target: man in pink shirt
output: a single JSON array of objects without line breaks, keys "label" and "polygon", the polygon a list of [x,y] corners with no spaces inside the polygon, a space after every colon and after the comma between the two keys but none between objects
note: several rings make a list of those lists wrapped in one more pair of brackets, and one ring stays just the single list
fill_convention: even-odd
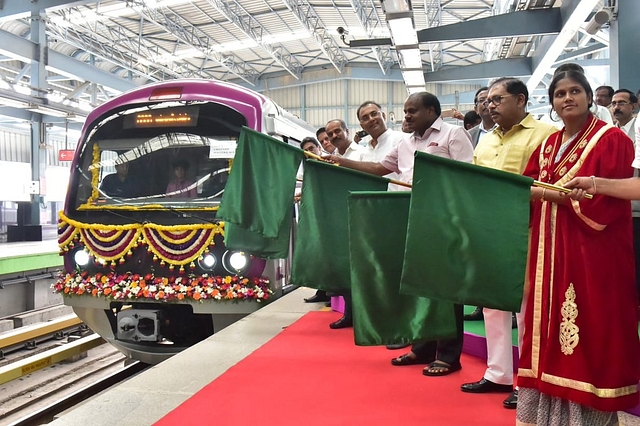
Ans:
[{"label": "man in pink shirt", "polygon": [[[398,173],[400,180],[409,183],[413,180],[414,154],[416,150],[456,160],[470,163],[473,159],[473,148],[469,133],[461,127],[445,123],[441,117],[441,106],[436,96],[426,91],[410,95],[405,102],[404,107],[405,116],[402,129],[408,133],[389,154],[379,162],[355,161],[333,155],[323,157],[342,166],[382,176],[392,172]],[[416,342],[410,352],[392,360],[392,364],[397,366],[417,364],[428,364],[422,374],[429,376],[442,376],[460,370],[460,356],[462,351],[463,329],[463,305],[453,305],[456,319],[457,334],[454,338],[437,341]]]}]

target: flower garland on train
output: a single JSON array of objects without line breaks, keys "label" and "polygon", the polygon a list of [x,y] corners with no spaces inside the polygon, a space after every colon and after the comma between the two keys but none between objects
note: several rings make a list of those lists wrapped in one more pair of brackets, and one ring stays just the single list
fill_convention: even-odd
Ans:
[{"label": "flower garland on train", "polygon": [[146,246],[148,251],[152,253],[154,261],[158,261],[162,267],[167,263],[172,271],[176,265],[180,267],[180,271],[184,273],[184,265],[195,266],[194,263],[210,245],[214,245],[214,237],[219,234],[224,236],[224,224],[173,225],[167,226],[150,223],[139,223],[124,225],[87,224],[70,219],[61,212],[58,227],[58,242],[62,254],[72,250],[77,244],[82,243],[91,256],[109,262],[112,266],[116,266],[117,262],[124,263],[127,256],[132,256],[132,250],[141,245]]},{"label": "flower garland on train", "polygon": [[[60,212],[58,239],[61,255],[71,250],[78,244],[82,244],[90,255],[114,267],[119,263],[125,263],[125,258],[133,255],[133,250],[141,245],[146,246],[147,251],[153,253],[153,260],[172,270],[178,265],[180,274],[185,274],[184,265],[195,266],[194,262],[213,244],[216,234],[224,235],[224,223],[216,224],[182,225],[166,226],[149,223],[140,223],[124,225],[87,224],[70,219]],[[89,294],[95,297],[105,297],[116,300],[128,300],[140,298],[166,301],[190,299],[197,301],[210,299],[215,300],[265,300],[273,293],[266,278],[257,278],[249,279],[237,276],[226,276],[190,275],[175,277],[163,277],[147,274],[141,278],[139,274],[123,274],[114,272],[91,275],[85,272],[61,274],[52,286],[55,291],[71,295],[82,295]]]},{"label": "flower garland on train", "polygon": [[258,302],[268,300],[273,291],[269,288],[269,281],[264,278],[244,278],[236,276],[219,277],[221,276],[197,275],[170,277],[158,277],[151,273],[145,275],[133,274],[100,273],[93,275],[86,272],[71,274],[60,274],[56,283],[52,284],[53,291],[71,295],[90,295],[94,297],[105,297],[112,300],[129,301],[137,299],[144,299],[168,302],[188,300],[199,301],[211,300],[222,301],[229,301],[252,300]]}]

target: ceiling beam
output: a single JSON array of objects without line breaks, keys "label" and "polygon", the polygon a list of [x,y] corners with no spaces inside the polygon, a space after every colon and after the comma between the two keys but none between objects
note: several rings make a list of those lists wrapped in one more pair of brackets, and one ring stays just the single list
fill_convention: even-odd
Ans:
[{"label": "ceiling beam", "polygon": [[342,73],[348,61],[342,50],[328,31],[326,27],[310,3],[306,0],[283,0],[285,6],[289,9],[304,28],[306,28],[313,37],[320,48],[337,70]]},{"label": "ceiling beam", "polygon": [[274,43],[270,43],[264,40],[264,36],[270,34],[265,27],[255,18],[250,14],[235,0],[208,0],[208,3],[212,6],[229,21],[241,30],[246,36],[250,38],[263,48],[271,57],[295,78],[299,79],[302,71],[304,67],[296,58],[293,54],[289,52],[283,44],[278,42]]},{"label": "ceiling beam", "polygon": [[[136,86],[130,81],[121,78],[63,54],[49,49],[47,67],[53,71],[68,75],[72,75],[84,81],[91,81],[119,91],[126,91]],[[30,63],[39,59],[38,48],[37,44],[31,41],[5,31],[0,30],[0,45],[3,53],[15,59],[26,63]]]},{"label": "ceiling beam", "polygon": [[504,76],[519,77],[527,76],[531,74],[532,66],[531,58],[511,58],[486,62],[478,64],[459,67],[445,68],[432,72],[425,73],[425,82],[429,83],[466,80],[487,80]]},{"label": "ceiling beam", "polygon": [[[373,0],[350,0],[350,2],[358,20],[368,36],[372,37],[375,32],[383,28],[383,24],[377,13],[377,11]],[[372,51],[375,56],[377,61],[384,75],[388,74],[390,68],[395,62],[389,46],[372,46]]]},{"label": "ceiling beam", "polygon": [[602,43],[598,42],[590,45],[558,56],[555,62],[557,64],[563,62],[569,61],[579,57],[595,53],[608,48],[608,46]]},{"label": "ceiling beam", "polygon": [[550,69],[569,42],[575,35],[601,0],[563,0],[560,10],[562,17],[562,27],[561,32],[557,35],[547,36],[543,37],[536,47],[532,59],[533,70],[531,76],[527,82],[527,87],[529,91],[533,91],[542,80],[544,76]]},{"label": "ceiling beam", "polygon": [[34,0],[29,1],[25,0],[2,0],[0,3],[0,20],[4,21],[6,20],[17,19],[26,16],[37,14],[42,10],[53,10],[59,8],[75,6],[87,4],[95,4],[95,0]]},{"label": "ceiling beam", "polygon": [[[417,31],[419,43],[434,43],[452,41],[475,39],[529,36],[559,33],[562,29],[562,20],[560,8],[543,9],[525,10],[446,25],[428,28]],[[380,38],[381,39],[353,40],[349,43],[351,47],[370,47],[376,45],[390,44],[390,39]]]},{"label": "ceiling beam", "polygon": [[200,51],[207,60],[213,60],[233,74],[252,85],[255,85],[260,73],[249,63],[232,53],[221,54],[213,49],[218,43],[202,30],[189,22],[183,17],[164,7],[152,7],[142,0],[129,0],[132,8],[147,20],[173,36],[181,42]]}]

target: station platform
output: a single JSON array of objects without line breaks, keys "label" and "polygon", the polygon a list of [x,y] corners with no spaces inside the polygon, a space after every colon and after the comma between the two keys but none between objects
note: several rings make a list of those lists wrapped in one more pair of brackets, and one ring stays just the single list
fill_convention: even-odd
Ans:
[{"label": "station platform", "polygon": [[0,245],[0,275],[17,274],[22,272],[39,270],[49,268],[61,267],[63,263],[63,259],[59,254],[59,249],[57,240],[44,240],[46,241],[4,243]]},{"label": "station platform", "polygon": [[[53,293],[50,286],[63,266],[63,259],[60,255],[57,240],[44,240],[46,241],[4,243],[0,244],[0,290],[2,297],[2,303],[0,303],[0,318],[5,318],[28,311],[42,309],[62,304],[62,296]],[[0,326],[0,331],[7,331],[5,320]]]},{"label": "station platform", "polygon": [[[515,411],[502,408],[503,394],[476,395],[459,392],[459,384],[479,379],[485,367],[484,360],[464,353],[463,370],[443,378],[425,378],[420,373],[423,366],[393,367],[388,361],[407,350],[389,351],[382,347],[357,347],[360,358],[350,358],[342,351],[353,345],[353,329],[329,330],[328,323],[340,317],[338,312],[320,312],[328,309],[319,304],[303,304],[303,298],[313,296],[314,290],[300,288],[231,325],[202,342],[110,389],[61,415],[50,424],[55,426],[116,425],[152,425],[163,426],[179,424],[253,425],[258,417],[264,425],[283,425],[360,424],[356,418],[340,411],[326,395],[315,393],[320,385],[337,388],[348,385],[368,396],[374,387],[394,386],[383,399],[370,401],[367,397],[355,395],[352,402],[364,407],[382,407],[389,416],[365,424],[371,425],[414,424],[433,424],[444,425],[459,424],[499,426],[515,424]],[[332,355],[319,361],[329,364],[336,374],[319,376],[311,364],[301,377],[292,371],[293,362],[316,351]],[[474,406],[468,406],[465,401],[482,404],[489,410],[481,419],[462,423],[445,423],[435,420],[446,418],[452,409],[467,413],[472,420]],[[373,362],[381,377],[359,376],[355,384],[342,382],[340,372]],[[455,389],[446,406],[438,405],[444,402],[438,388],[429,390],[423,386],[445,386],[443,379],[449,380],[448,386]],[[243,375],[251,381],[238,386],[240,370],[258,354],[262,354],[262,359]],[[304,346],[314,333],[324,334],[327,339],[321,348]],[[303,339],[274,349],[273,343],[289,333]],[[421,401],[417,411],[409,411],[404,400],[418,397]],[[620,426],[637,425],[640,418],[621,412],[625,419]],[[223,391],[215,386],[220,383],[235,383],[236,391]],[[280,387],[271,383],[276,375],[288,377]],[[310,316],[323,318],[303,327],[302,323]],[[403,415],[401,423],[394,423],[394,410]],[[409,390],[406,383],[417,384],[417,389]],[[310,416],[304,421],[300,422],[300,413]],[[184,413],[190,413],[190,419],[181,417]]]}]

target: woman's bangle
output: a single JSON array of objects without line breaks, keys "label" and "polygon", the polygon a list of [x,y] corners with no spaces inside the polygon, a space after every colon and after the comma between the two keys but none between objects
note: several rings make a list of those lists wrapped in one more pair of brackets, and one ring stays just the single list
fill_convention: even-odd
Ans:
[{"label": "woman's bangle", "polygon": [[545,196],[546,188],[542,188],[542,191],[541,200],[545,200]]},{"label": "woman's bangle", "polygon": [[594,196],[596,193],[596,184],[595,177],[596,176],[592,175],[590,177],[592,181],[593,189],[594,187],[593,194]]}]

